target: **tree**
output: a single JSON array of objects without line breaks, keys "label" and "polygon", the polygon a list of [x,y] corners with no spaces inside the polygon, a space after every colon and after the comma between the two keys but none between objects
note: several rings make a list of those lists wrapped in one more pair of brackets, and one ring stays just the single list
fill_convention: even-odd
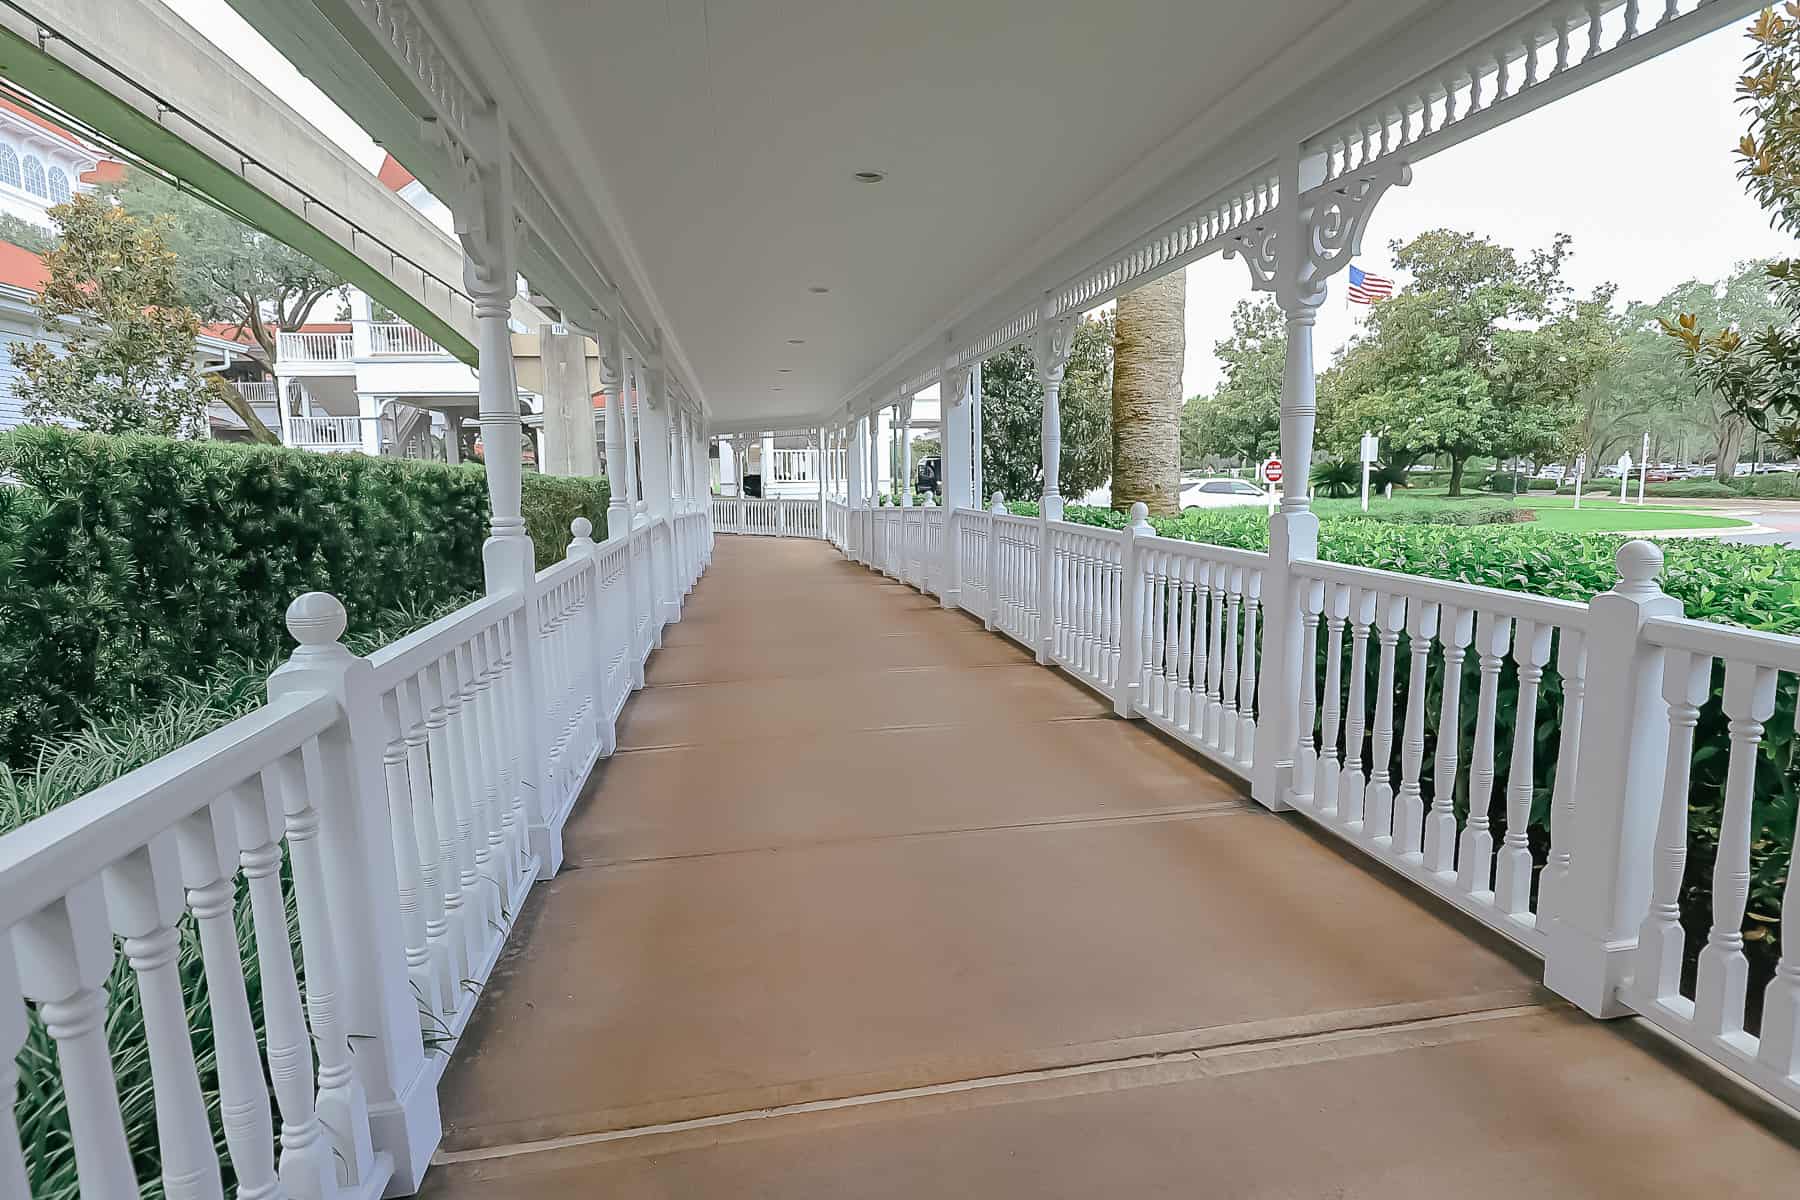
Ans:
[{"label": "tree", "polygon": [[1320,384],[1322,442],[1348,456],[1364,430],[1381,433],[1392,452],[1444,454],[1451,460],[1450,494],[1459,495],[1467,460],[1477,454],[1509,455],[1561,450],[1579,423],[1579,394],[1618,351],[1610,319],[1611,285],[1578,302],[1560,276],[1570,241],[1566,234],[1525,256],[1473,234],[1437,228],[1391,248],[1397,266],[1411,274],[1410,284],[1372,310],[1367,330],[1347,347]]},{"label": "tree", "polygon": [[1185,269],[1178,269],[1117,299],[1112,386],[1113,469],[1111,491],[1113,509],[1120,511],[1141,500],[1152,514],[1174,515],[1179,505],[1181,386],[1185,354]]},{"label": "tree", "polygon": [[195,427],[202,416],[206,391],[192,365],[199,322],[182,301],[176,281],[176,264],[159,223],[146,224],[107,200],[79,194],[70,201],[48,209],[61,243],[43,258],[49,276],[40,302],[44,321],[62,332],[64,354],[41,342],[13,345],[9,353],[22,378],[15,387],[32,422],[44,424],[66,421],[84,429],[107,434],[150,433],[172,436]]},{"label": "tree", "polygon": [[[1030,499],[1042,494],[1041,391],[1030,346],[1018,346],[987,358],[982,365],[982,431],[983,481],[989,493],[1000,492],[1013,499]],[[1060,396],[1061,452],[1060,485],[1064,495],[1077,498],[1106,482],[1111,473],[1111,351],[1114,325],[1110,317],[1079,322]]]},{"label": "tree", "polygon": [[[1714,396],[1736,419],[1738,443],[1745,425],[1767,430],[1774,421],[1780,442],[1800,441],[1800,325],[1800,258],[1768,263],[1764,274],[1781,314],[1752,332],[1716,313],[1683,308],[1672,318],[1661,318],[1661,329],[1675,341],[1698,392]],[[1800,59],[1800,5],[1789,3],[1782,14],[1765,8],[1749,28],[1751,47],[1736,91],[1749,116],[1749,128],[1735,148],[1746,190],[1768,212],[1776,228],[1800,235]],[[1726,478],[1722,452],[1719,478]]]},{"label": "tree", "polygon": [[1278,452],[1280,437],[1280,401],[1286,351],[1284,316],[1274,302],[1264,297],[1255,302],[1239,301],[1232,310],[1232,335],[1214,344],[1225,373],[1219,389],[1209,396],[1198,396],[1189,401],[1183,416],[1183,465],[1200,465],[1206,458],[1227,457],[1250,462]]},{"label": "tree", "polygon": [[1699,324],[1709,328],[1748,329],[1784,321],[1786,315],[1772,295],[1765,261],[1739,263],[1728,278],[1716,282],[1688,280],[1653,302],[1628,304],[1621,321],[1621,352],[1616,362],[1598,374],[1585,393],[1581,442],[1595,462],[1609,462],[1626,448],[1636,453],[1640,437],[1648,431],[1658,445],[1687,443],[1710,448],[1718,480],[1730,479],[1750,425],[1713,388],[1698,387],[1677,345],[1663,332],[1662,319],[1684,313],[1696,315]]},{"label": "tree", "polygon": [[105,190],[127,210],[145,220],[166,219],[166,241],[178,260],[177,279],[184,300],[203,321],[228,325],[251,333],[271,364],[278,360],[278,332],[299,330],[319,302],[346,287],[344,281],[306,256],[192,194],[176,189],[151,174],[132,170],[123,181]]}]

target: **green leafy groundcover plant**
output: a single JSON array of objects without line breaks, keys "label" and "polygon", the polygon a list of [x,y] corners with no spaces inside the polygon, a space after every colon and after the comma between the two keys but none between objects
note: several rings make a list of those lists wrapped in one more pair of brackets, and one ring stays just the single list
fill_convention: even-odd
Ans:
[{"label": "green leafy groundcover plant", "polygon": [[[144,709],[180,681],[235,657],[263,660],[284,645],[283,612],[294,596],[309,590],[330,590],[346,605],[354,629],[386,609],[427,607],[480,588],[488,511],[484,468],[136,436],[112,437],[28,426],[0,435],[0,681],[0,762],[26,766],[46,744],[92,722]],[[603,532],[608,490],[603,480],[555,478],[527,473],[523,490],[525,519],[542,568],[563,556],[573,517],[585,515]]]},{"label": "green leafy groundcover plant", "polygon": [[[31,772],[14,771],[0,764],[0,835],[257,708],[265,700],[267,677],[280,662],[280,652],[259,658],[231,655],[195,677],[174,682],[164,700],[128,717],[99,721],[48,749]],[[77,1200],[79,1194],[65,1098],[53,1042],[35,1013],[19,1059],[20,1091],[15,1111],[25,1152],[29,1194],[48,1200]],[[119,955],[108,983],[107,1032],[128,1139],[145,1199],[162,1196],[151,1077],[138,991],[127,962]],[[217,1063],[197,932],[191,917],[183,917],[178,965],[201,1084],[230,1195],[233,1182],[219,1118]],[[476,598],[467,594],[450,597],[430,608],[377,613],[349,631],[344,641],[356,653],[365,654]],[[260,972],[247,896],[239,889],[236,919],[250,1005],[260,1042],[263,1034]],[[289,904],[290,937],[298,941],[291,886],[285,862],[281,876]]]},{"label": "green leafy groundcover plant", "polygon": [[[1558,533],[1525,526],[1471,531],[1448,526],[1386,523],[1324,511],[1319,530],[1319,554],[1325,560],[1584,602],[1615,584],[1614,555],[1623,538],[1608,535]],[[1739,546],[1699,538],[1660,542],[1665,558],[1661,587],[1682,601],[1687,616],[1800,637],[1800,556],[1777,546]],[[1758,1023],[1761,990],[1779,958],[1781,902],[1800,808],[1800,743],[1795,736],[1795,691],[1784,686],[1765,731],[1756,768],[1751,893],[1744,933],[1752,968],[1750,1027]],[[1723,667],[1715,667],[1712,698],[1701,712],[1691,773],[1689,856],[1681,916],[1689,934],[1688,988],[1692,983],[1693,958],[1710,925],[1712,864],[1717,852],[1728,741],[1721,706]],[[1561,680],[1552,662],[1541,686],[1530,837],[1540,867],[1547,849],[1549,808],[1562,721]],[[1261,509],[1226,509],[1151,520],[1161,536],[1260,551],[1268,548],[1266,516]],[[1422,773],[1430,795],[1443,669],[1441,656],[1433,656],[1426,681],[1427,739]],[[1516,675],[1510,666],[1501,674],[1496,745],[1511,746],[1516,715]],[[1123,527],[1124,517],[1109,510],[1071,507],[1067,519],[1112,528]],[[1465,763],[1473,737],[1475,705],[1463,704],[1459,732]],[[1464,664],[1463,693],[1472,697],[1479,682],[1477,656],[1469,654]],[[1509,756],[1499,754],[1492,796],[1505,797]],[[1459,822],[1467,813],[1466,781],[1459,781],[1455,798]],[[1399,657],[1397,687],[1407,688],[1408,657]],[[1497,843],[1504,834],[1504,812],[1498,812],[1493,833]],[[1369,694],[1373,696],[1375,656],[1371,655]],[[1390,773],[1399,779],[1398,748]]]}]

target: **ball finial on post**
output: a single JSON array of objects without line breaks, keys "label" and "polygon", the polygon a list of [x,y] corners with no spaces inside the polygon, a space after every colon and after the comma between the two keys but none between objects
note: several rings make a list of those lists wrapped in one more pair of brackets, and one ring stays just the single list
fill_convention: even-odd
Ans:
[{"label": "ball finial on post", "polygon": [[347,613],[341,602],[329,593],[315,591],[301,594],[288,606],[285,616],[286,629],[302,648],[326,646],[338,642],[347,628]]},{"label": "ball finial on post", "polygon": [[1661,589],[1657,581],[1664,563],[1664,554],[1655,543],[1641,539],[1633,539],[1622,544],[1615,554],[1615,565],[1619,576],[1614,591],[1635,595],[1658,593]]},{"label": "ball finial on post", "polygon": [[1004,493],[997,491],[992,496],[989,512],[996,515],[1004,515],[1006,512]]}]

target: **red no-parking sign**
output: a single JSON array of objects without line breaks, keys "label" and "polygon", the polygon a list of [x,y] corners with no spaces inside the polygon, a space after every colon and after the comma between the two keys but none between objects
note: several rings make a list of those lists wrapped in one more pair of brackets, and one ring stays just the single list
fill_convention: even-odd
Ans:
[{"label": "red no-parking sign", "polygon": [[1264,482],[1272,485],[1280,483],[1283,477],[1283,468],[1280,458],[1272,457],[1264,462],[1259,469],[1259,473]]}]

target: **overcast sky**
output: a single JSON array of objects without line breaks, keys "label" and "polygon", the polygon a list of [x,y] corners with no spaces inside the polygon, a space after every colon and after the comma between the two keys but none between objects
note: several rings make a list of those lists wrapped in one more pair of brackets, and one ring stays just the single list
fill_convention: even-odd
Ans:
[{"label": "overcast sky", "polygon": [[[1794,240],[1773,230],[1736,178],[1732,150],[1744,127],[1732,93],[1745,46],[1742,21],[1416,164],[1412,186],[1388,192],[1371,221],[1358,266],[1393,276],[1388,243],[1438,226],[1476,232],[1521,250],[1548,244],[1558,231],[1574,235],[1568,277],[1583,292],[1606,280],[1619,284],[1621,300],[1653,300],[1687,278],[1722,278],[1739,259],[1793,253]],[[375,170],[384,154],[360,129],[221,0],[164,1],[339,144]],[[1212,344],[1228,332],[1231,306],[1250,294],[1243,264],[1214,257],[1188,269],[1186,392],[1190,395],[1215,387],[1219,371]],[[1316,326],[1316,354],[1322,367],[1355,329],[1355,315],[1344,303],[1341,276]]]}]

